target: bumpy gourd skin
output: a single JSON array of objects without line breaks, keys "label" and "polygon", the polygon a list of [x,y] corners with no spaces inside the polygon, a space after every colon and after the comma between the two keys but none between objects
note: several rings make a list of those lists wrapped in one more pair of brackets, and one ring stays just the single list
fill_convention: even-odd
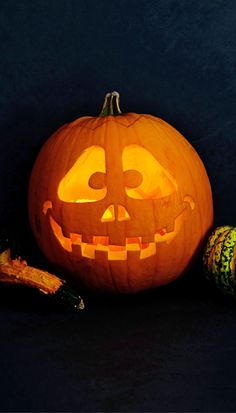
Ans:
[{"label": "bumpy gourd skin", "polygon": [[217,286],[216,287],[225,293],[233,296],[236,295],[235,263],[236,230],[236,228],[232,226],[222,226],[216,228],[211,235],[208,240],[203,256],[203,264],[207,279]]}]

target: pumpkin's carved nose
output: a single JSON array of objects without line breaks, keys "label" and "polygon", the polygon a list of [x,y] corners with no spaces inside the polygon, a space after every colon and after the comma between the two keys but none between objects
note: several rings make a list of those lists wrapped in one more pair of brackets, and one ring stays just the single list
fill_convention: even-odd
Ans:
[{"label": "pumpkin's carved nose", "polygon": [[116,204],[112,204],[108,206],[104,212],[101,218],[101,222],[111,222],[116,220],[121,221],[126,221],[130,220],[130,216],[128,212],[125,207],[119,204],[115,205]]}]

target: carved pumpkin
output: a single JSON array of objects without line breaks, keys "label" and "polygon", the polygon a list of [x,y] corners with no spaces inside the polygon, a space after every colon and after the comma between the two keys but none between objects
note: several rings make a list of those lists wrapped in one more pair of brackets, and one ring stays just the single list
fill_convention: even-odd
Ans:
[{"label": "carved pumpkin", "polygon": [[133,292],[165,284],[177,278],[189,265],[212,224],[213,216],[212,197],[209,181],[204,167],[196,152],[183,136],[167,123],[160,119],[150,115],[132,113],[122,114],[119,107],[119,93],[114,92],[107,94],[101,115],[97,117],[83,117],[63,126],[44,145],[35,163],[30,181],[29,198],[29,215],[33,231],[40,247],[47,258],[57,266],[64,269],[68,276],[94,289],[106,291]]}]

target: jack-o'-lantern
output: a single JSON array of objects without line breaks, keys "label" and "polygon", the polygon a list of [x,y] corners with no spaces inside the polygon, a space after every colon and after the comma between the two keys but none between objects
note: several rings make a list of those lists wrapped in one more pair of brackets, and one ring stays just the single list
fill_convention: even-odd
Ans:
[{"label": "jack-o'-lantern", "polygon": [[132,113],[122,114],[119,105],[119,93],[114,92],[107,94],[101,114],[96,117],[83,117],[63,126],[45,143],[35,163],[30,180],[29,199],[29,213],[32,229],[40,247],[47,258],[59,268],[64,269],[66,276],[97,290],[123,292],[133,292],[165,284],[177,278],[188,267],[212,224],[213,214],[211,189],[205,169],[197,153],[181,134],[163,120],[150,115]]}]

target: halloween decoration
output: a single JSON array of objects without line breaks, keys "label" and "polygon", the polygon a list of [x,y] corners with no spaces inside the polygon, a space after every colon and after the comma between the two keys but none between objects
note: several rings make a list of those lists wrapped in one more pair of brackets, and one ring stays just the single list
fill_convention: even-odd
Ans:
[{"label": "halloween decoration", "polygon": [[236,228],[232,226],[220,226],[213,231],[208,240],[203,255],[203,264],[207,279],[215,285],[218,289],[227,294],[232,295],[236,295],[235,263],[236,255]]},{"label": "halloween decoration", "polygon": [[122,114],[119,105],[119,93],[107,93],[101,115],[96,117],[83,117],[63,126],[45,143],[38,156],[31,175],[29,190],[29,215],[32,228],[39,245],[46,257],[58,267],[64,269],[66,276],[96,290],[120,292],[133,292],[169,283],[178,277],[189,265],[212,225],[213,213],[211,189],[205,169],[197,153],[181,134],[163,120],[150,115],[132,113]]},{"label": "halloween decoration", "polygon": [[72,289],[65,281],[50,273],[27,265],[27,262],[20,257],[11,260],[11,252],[5,243],[1,242],[0,255],[0,283],[11,285],[19,284],[35,288],[41,292],[49,295],[64,303],[65,306],[73,310],[80,310],[84,308],[84,303],[82,299],[75,290]]}]

